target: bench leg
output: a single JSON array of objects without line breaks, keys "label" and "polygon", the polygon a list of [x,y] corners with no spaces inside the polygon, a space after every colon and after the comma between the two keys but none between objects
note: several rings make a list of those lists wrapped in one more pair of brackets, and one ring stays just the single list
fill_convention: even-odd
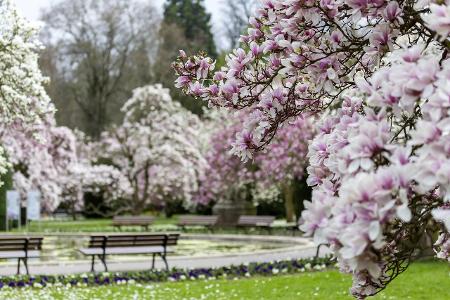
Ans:
[{"label": "bench leg", "polygon": [[154,269],[155,265],[155,258],[156,254],[154,253],[153,252],[152,263],[152,269]]},{"label": "bench leg", "polygon": [[320,244],[317,246],[316,253],[316,254],[314,258],[314,261],[318,261],[316,260],[318,259],[320,254],[320,250],[321,246],[323,246],[326,244]]},{"label": "bench leg", "polygon": [[165,265],[167,271],[169,271],[169,268],[168,263],[166,257],[166,255],[161,253],[158,254],[161,256],[161,257]]},{"label": "bench leg", "polygon": [[29,275],[29,271],[28,266],[27,258],[24,258],[23,261],[26,271],[26,274]]},{"label": "bench leg", "polygon": [[17,275],[20,275],[20,264],[21,258],[18,258],[17,271]]},{"label": "bench leg", "polygon": [[91,272],[95,272],[94,266],[95,262],[95,255],[92,255],[91,271]]},{"label": "bench leg", "polygon": [[99,255],[99,258],[103,264],[106,272],[108,272],[107,263],[106,265],[105,255]]}]

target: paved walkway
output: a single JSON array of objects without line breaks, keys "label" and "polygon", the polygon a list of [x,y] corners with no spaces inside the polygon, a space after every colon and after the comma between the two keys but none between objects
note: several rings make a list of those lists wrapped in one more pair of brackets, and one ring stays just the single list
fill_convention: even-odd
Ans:
[{"label": "paved walkway", "polygon": [[[254,262],[268,262],[276,260],[295,259],[313,257],[316,252],[316,248],[310,240],[304,238],[264,236],[247,236],[213,235],[209,236],[201,235],[183,235],[187,238],[217,239],[224,240],[244,240],[249,242],[256,241],[270,240],[272,242],[277,241],[285,243],[288,242],[287,246],[278,249],[228,255],[206,256],[207,257],[168,256],[169,267],[186,268],[200,268],[219,267]],[[84,260],[82,261],[58,262],[53,263],[29,262],[30,270],[30,274],[44,274],[48,275],[61,274],[72,274],[89,272],[90,268],[90,260]],[[109,271],[132,271],[145,270],[151,268],[151,256],[142,258],[142,256],[135,260],[116,260],[108,262]],[[14,262],[0,265],[0,275],[13,275],[16,271],[16,266]],[[157,259],[156,268],[163,268],[163,263]],[[99,262],[96,266],[96,270],[103,271],[103,266]],[[322,247],[320,255],[325,255],[328,251]]]}]

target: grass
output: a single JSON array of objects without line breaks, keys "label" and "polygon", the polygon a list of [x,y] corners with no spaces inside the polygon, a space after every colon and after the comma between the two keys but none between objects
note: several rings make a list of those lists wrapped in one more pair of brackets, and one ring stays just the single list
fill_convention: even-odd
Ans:
[{"label": "grass", "polygon": [[[79,300],[88,299],[118,299],[122,300],[133,299],[175,300],[188,299],[229,300],[266,300],[278,299],[282,300],[301,299],[310,299],[337,300],[352,299],[348,294],[348,290],[351,284],[351,278],[336,271],[331,271],[271,277],[257,277],[248,279],[234,280],[193,281],[147,285],[133,285],[90,288],[52,288],[42,289],[6,290],[0,291],[0,299],[31,299],[35,300],[46,299],[62,299],[66,300],[75,299]],[[388,288],[373,299],[399,299],[447,300],[450,287],[450,277],[448,264],[440,262],[419,262],[414,264],[403,274],[398,277]]]},{"label": "grass", "polygon": [[[46,220],[31,222],[28,226],[14,229],[13,232],[36,233],[75,233],[108,232],[114,232],[118,230],[112,226],[112,219],[82,219],[80,220]],[[178,231],[179,229],[176,225],[178,221],[178,217],[174,216],[170,218],[166,218],[162,216],[158,216],[148,230],[156,232],[167,231]],[[268,234],[268,231],[264,229],[249,229],[247,232],[241,229],[231,228],[219,228],[214,230],[214,233],[223,234],[242,234],[246,233],[253,234]],[[186,228],[186,232],[193,233],[203,233],[210,232],[205,228],[200,226],[194,227]],[[288,231],[281,227],[282,228],[273,228],[271,233],[277,235],[292,235],[292,231]],[[142,232],[144,229],[138,226],[124,226],[121,231],[128,232]]]},{"label": "grass", "polygon": [[[27,227],[23,227],[19,229],[15,229],[16,232],[39,232],[50,233],[73,232],[103,232],[118,231],[112,225],[112,219],[84,219],[82,220],[47,220],[31,222]],[[165,227],[175,226],[177,222],[177,217],[172,218],[157,217],[153,225],[155,229],[159,229]],[[143,230],[139,227],[124,227],[124,230],[131,231],[138,231]]]}]

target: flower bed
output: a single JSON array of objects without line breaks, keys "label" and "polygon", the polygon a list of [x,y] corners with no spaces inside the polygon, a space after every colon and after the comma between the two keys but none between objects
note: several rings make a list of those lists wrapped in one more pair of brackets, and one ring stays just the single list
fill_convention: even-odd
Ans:
[{"label": "flower bed", "polygon": [[41,288],[57,286],[74,286],[84,287],[101,286],[117,284],[152,283],[170,281],[197,280],[204,280],[220,278],[227,278],[234,279],[255,276],[273,276],[275,275],[325,269],[334,265],[333,261],[330,256],[326,258],[312,259],[290,260],[280,261],[265,263],[252,263],[235,266],[215,268],[185,269],[174,269],[167,271],[160,271],[120,272],[114,273],[110,272],[68,275],[44,276],[46,275],[32,276],[25,276],[25,275],[5,277],[0,277],[0,289],[7,288],[21,288],[28,287]]}]

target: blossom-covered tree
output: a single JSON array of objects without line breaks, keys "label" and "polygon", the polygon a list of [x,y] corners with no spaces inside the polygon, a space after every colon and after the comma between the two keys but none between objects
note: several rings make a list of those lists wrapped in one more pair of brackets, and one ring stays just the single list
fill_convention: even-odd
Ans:
[{"label": "blossom-covered tree", "polygon": [[[308,141],[313,138],[314,134],[312,119],[299,116],[292,121],[285,124],[279,129],[275,136],[265,150],[255,154],[254,159],[255,163],[258,167],[258,171],[255,176],[262,189],[271,190],[275,187],[283,194],[286,214],[286,218],[288,222],[297,222],[295,212],[295,182],[302,179],[305,175],[306,168],[308,163],[307,152],[308,154]],[[305,199],[296,199],[301,201]]]},{"label": "blossom-covered tree", "polygon": [[[85,160],[81,160],[76,163],[69,166],[67,174],[62,178],[61,182],[63,189],[62,200],[67,208],[69,208],[75,219],[76,217],[76,212],[82,210],[87,214],[108,216],[109,212],[120,213],[124,206],[124,203],[131,193],[129,183],[120,170],[113,166],[102,164],[94,165],[90,162]],[[100,199],[100,203],[91,203],[85,199],[90,195]],[[108,211],[101,210],[106,206]]]},{"label": "blossom-covered tree", "polygon": [[[0,126],[5,127],[19,121],[25,126],[39,123],[44,116],[55,111],[42,85],[45,79],[40,72],[38,65],[38,56],[37,52],[41,46],[37,38],[37,28],[28,22],[19,15],[15,7],[10,0],[0,0],[0,15],[2,16],[0,22],[0,117],[1,121]],[[9,166],[5,157],[4,149],[0,149],[0,174],[5,172]]]},{"label": "blossom-covered tree", "polygon": [[307,209],[303,214],[303,230],[314,237],[317,242],[330,244],[343,271],[353,274],[352,295],[361,299],[379,292],[400,273],[404,271],[419,249],[424,236],[440,226],[440,236],[436,243],[437,257],[449,260],[450,201],[449,102],[450,61],[447,54],[450,47],[450,1],[357,1],[265,0],[262,7],[251,21],[248,35],[242,37],[243,46],[229,55],[226,66],[216,72],[212,60],[201,54],[187,58],[183,51],[174,66],[178,76],[177,85],[187,93],[203,99],[214,105],[237,109],[247,108],[252,111],[233,145],[234,151],[247,159],[271,141],[281,124],[300,114],[321,117],[316,136],[309,146],[309,184],[314,187],[312,202],[306,202]]},{"label": "blossom-covered tree", "polygon": [[56,127],[53,115],[49,114],[45,120],[38,124],[32,126],[21,121],[17,121],[5,127],[0,125],[0,142],[3,146],[7,155],[8,162],[13,172],[13,186],[22,194],[22,200],[26,200],[26,193],[32,190],[39,190],[42,197],[42,208],[44,212],[50,212],[54,210],[60,202],[63,191],[61,181],[68,175],[67,171],[70,166],[76,162],[77,158],[75,146],[76,144],[75,137],[70,129],[63,127]]},{"label": "blossom-covered tree", "polygon": [[127,187],[131,188],[130,196],[126,202],[131,213],[138,214],[152,206],[163,207],[167,201],[180,200],[189,205],[192,196],[198,186],[198,179],[207,164],[201,152],[200,139],[202,125],[198,117],[181,107],[179,103],[172,101],[168,90],[159,85],[150,85],[135,90],[132,97],[125,104],[122,109],[125,114],[123,123],[109,132],[104,133],[98,147],[98,157],[111,161],[113,166],[119,169],[127,181]]},{"label": "blossom-covered tree", "polygon": [[241,162],[239,158],[230,153],[230,144],[235,138],[236,133],[240,130],[244,118],[245,112],[239,114],[230,119],[224,110],[212,110],[207,111],[205,119],[205,127],[207,132],[204,152],[207,163],[207,167],[204,173],[200,178],[200,186],[198,192],[195,197],[196,204],[206,205],[212,202],[218,202],[222,200],[239,201],[246,201],[254,186],[256,166],[251,161]]},{"label": "blossom-covered tree", "polygon": [[233,200],[240,200],[235,198],[250,193],[256,202],[276,199],[281,192],[285,198],[286,214],[288,221],[294,221],[294,181],[303,177],[305,172],[307,161],[308,140],[313,137],[313,130],[311,122],[307,119],[300,117],[282,127],[265,151],[256,153],[253,160],[244,162],[230,152],[232,143],[247,117],[246,111],[241,112],[235,116],[230,117],[223,111],[217,113],[213,110],[209,121],[212,133],[209,139],[209,145],[205,156],[208,162],[208,168],[205,172],[205,176],[201,180],[201,184],[197,198],[198,202],[203,204],[213,201],[218,201],[222,198]]}]

